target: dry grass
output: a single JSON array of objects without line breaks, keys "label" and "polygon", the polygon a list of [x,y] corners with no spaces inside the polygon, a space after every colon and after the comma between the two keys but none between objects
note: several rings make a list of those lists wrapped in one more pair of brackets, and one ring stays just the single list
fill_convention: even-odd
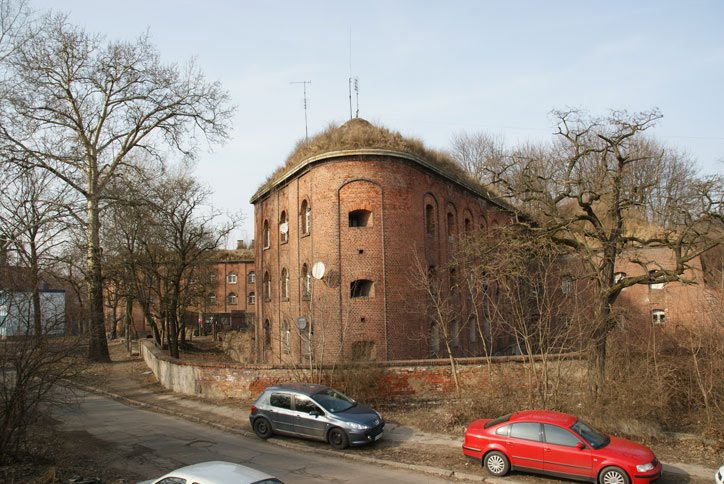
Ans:
[{"label": "dry grass", "polygon": [[478,182],[474,180],[446,153],[426,147],[421,140],[403,136],[398,132],[380,126],[376,126],[361,118],[355,118],[339,126],[331,123],[325,130],[308,140],[299,141],[287,159],[284,165],[276,170],[267,180],[261,190],[267,187],[279,178],[282,173],[311,157],[334,151],[362,149],[378,149],[396,151],[413,155],[432,164],[453,178],[463,180],[468,183],[483,188]]}]

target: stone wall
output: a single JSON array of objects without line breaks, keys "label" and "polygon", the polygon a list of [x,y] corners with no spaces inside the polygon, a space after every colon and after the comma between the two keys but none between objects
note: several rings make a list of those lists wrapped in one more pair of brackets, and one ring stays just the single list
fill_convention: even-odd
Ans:
[{"label": "stone wall", "polygon": [[[223,399],[228,398],[248,400],[256,398],[265,387],[276,383],[294,381],[305,376],[301,369],[273,367],[269,365],[229,364],[220,365],[198,362],[192,363],[171,358],[161,352],[151,340],[142,340],[141,345],[142,356],[162,386],[174,392],[211,399]],[[389,362],[378,367],[380,374],[379,392],[387,398],[410,398],[429,399],[449,395],[455,388],[448,361],[420,360],[404,362]],[[487,368],[488,362],[478,359],[461,359],[458,363],[458,378],[462,387],[468,391],[485,392],[489,390],[488,371],[504,374],[509,381],[522,381],[525,373],[525,360],[520,357],[500,357],[491,359],[492,368]],[[579,361],[571,358],[563,363],[571,372],[582,372],[583,368]]]}]

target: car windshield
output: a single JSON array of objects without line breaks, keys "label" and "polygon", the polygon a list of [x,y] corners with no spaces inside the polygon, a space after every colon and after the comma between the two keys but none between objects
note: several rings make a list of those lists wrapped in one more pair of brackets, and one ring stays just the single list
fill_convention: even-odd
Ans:
[{"label": "car windshield", "polygon": [[589,445],[595,449],[599,449],[604,447],[609,444],[610,438],[606,435],[591,427],[581,420],[579,420],[571,426],[571,429],[585,440]]},{"label": "car windshield", "polygon": [[311,398],[319,404],[326,410],[332,413],[342,412],[356,405],[355,401],[338,391],[333,389],[326,389],[311,396]]}]

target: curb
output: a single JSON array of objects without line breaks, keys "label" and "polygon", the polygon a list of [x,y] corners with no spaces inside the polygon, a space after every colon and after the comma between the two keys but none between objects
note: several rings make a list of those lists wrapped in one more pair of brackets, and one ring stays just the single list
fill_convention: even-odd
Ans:
[{"label": "curb", "polygon": [[[494,484],[502,481],[489,477],[456,472],[425,465],[407,464],[399,462],[352,454],[345,452],[339,452],[326,449],[314,449],[313,454],[322,454],[332,457],[342,457],[349,460],[387,466],[434,476],[473,482],[489,482]],[[104,396],[132,407],[140,408],[206,425],[223,431],[257,439],[254,433],[238,428],[234,428],[198,417],[194,415],[167,409],[161,406],[139,401],[101,389],[65,380],[69,385],[86,392]],[[269,438],[267,442],[274,445],[304,452],[311,452],[308,447],[290,442]],[[507,484],[513,484],[510,480],[506,480]]]}]

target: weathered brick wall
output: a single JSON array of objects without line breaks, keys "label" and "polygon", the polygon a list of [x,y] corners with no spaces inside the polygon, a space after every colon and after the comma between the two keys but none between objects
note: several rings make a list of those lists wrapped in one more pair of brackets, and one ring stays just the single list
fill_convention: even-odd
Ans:
[{"label": "weathered brick wall", "polygon": [[[456,248],[456,236],[469,229],[503,223],[508,215],[480,196],[410,160],[393,156],[349,154],[316,162],[255,202],[255,222],[256,240],[263,240],[264,220],[270,225],[271,243],[266,249],[261,242],[256,245],[257,275],[261,279],[267,270],[272,280],[271,298],[257,305],[257,361],[272,364],[298,363],[303,361],[303,340],[293,324],[301,314],[314,322],[316,349],[324,361],[333,361],[342,353],[349,353],[355,343],[374,342],[372,354],[377,360],[425,358],[430,355],[430,322],[423,312],[424,293],[415,283],[415,267],[419,258],[424,269],[431,264],[442,270]],[[306,263],[310,269],[316,261],[323,261],[327,270],[323,281],[313,281],[314,297],[309,301],[301,297],[301,266]],[[350,298],[350,283],[359,279],[374,280],[374,297]],[[371,210],[373,221],[366,227],[349,227],[348,212],[359,209]],[[481,355],[482,344],[472,344],[463,336],[456,356]],[[303,215],[301,208],[305,200],[311,207],[311,228],[308,235],[301,230]],[[285,267],[290,275],[289,298],[280,298],[280,274]],[[426,231],[425,206],[428,202],[434,204],[434,234]],[[279,226],[281,212],[289,214],[288,241],[282,242]],[[282,334],[285,327],[291,327],[291,349],[285,353]],[[267,320],[270,324],[266,338],[264,324]]]},{"label": "weathered brick wall", "polygon": [[[277,368],[267,365],[220,365],[200,363],[191,363],[173,359],[161,353],[150,340],[141,343],[142,357],[164,387],[178,393],[213,399],[231,398],[248,400],[256,398],[264,388],[275,383],[296,381],[305,374],[302,369]],[[450,367],[445,361],[426,361],[384,364],[381,369],[381,382],[378,387],[385,398],[409,398],[430,399],[449,395],[456,390]],[[499,375],[504,374],[509,381],[522,381],[525,373],[524,359],[515,357],[491,358],[492,369],[485,366],[486,362],[471,359],[459,362],[458,379],[464,390],[484,393],[492,390],[488,377],[490,370]],[[576,360],[571,359],[563,363],[569,371],[584,373],[583,366]]]}]

